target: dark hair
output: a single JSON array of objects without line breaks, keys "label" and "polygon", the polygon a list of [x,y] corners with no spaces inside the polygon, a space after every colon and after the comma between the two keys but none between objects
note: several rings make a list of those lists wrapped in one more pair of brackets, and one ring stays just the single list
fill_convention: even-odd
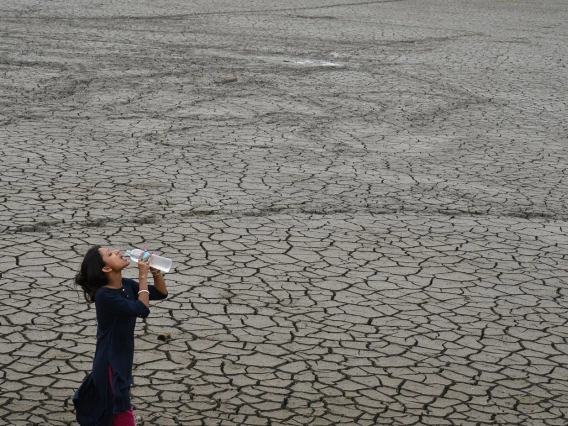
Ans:
[{"label": "dark hair", "polygon": [[87,252],[82,262],[79,273],[76,274],[75,279],[75,283],[81,287],[84,293],[85,298],[88,303],[94,303],[96,291],[103,286],[108,285],[108,280],[105,274],[102,270],[105,264],[99,250],[102,247],[97,245],[90,248]]}]

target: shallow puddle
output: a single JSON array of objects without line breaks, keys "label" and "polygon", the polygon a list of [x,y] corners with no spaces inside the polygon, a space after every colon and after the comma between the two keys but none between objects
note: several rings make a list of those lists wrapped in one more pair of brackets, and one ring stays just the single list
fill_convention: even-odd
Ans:
[{"label": "shallow puddle", "polygon": [[262,61],[273,62],[280,62],[286,64],[302,66],[319,67],[335,67],[339,68],[341,67],[345,67],[345,63],[326,61],[328,60],[304,59],[298,59],[283,57],[256,57]]}]

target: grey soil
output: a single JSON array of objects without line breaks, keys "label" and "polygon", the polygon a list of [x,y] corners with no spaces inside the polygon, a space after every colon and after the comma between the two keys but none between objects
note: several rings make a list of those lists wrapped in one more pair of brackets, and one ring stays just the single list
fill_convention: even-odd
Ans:
[{"label": "grey soil", "polygon": [[[175,268],[167,277],[170,293],[137,328],[133,399],[140,425],[566,425],[568,421],[568,354],[567,119],[568,2],[561,0],[284,1],[2,0],[0,12],[0,426],[69,425],[74,419],[70,397],[91,366],[96,332],[94,309],[84,304],[70,282],[89,245],[149,248],[173,259]],[[132,265],[126,276],[138,276]]]}]

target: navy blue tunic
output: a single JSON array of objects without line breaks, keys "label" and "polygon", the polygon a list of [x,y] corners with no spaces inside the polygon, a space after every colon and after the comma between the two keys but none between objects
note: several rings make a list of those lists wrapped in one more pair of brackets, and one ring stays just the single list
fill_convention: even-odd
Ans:
[{"label": "navy blue tunic", "polygon": [[[131,408],[130,395],[130,387],[133,383],[132,372],[134,349],[134,334],[137,317],[146,318],[151,311],[138,298],[139,284],[134,280],[122,278],[122,289],[99,288],[95,296],[96,315],[98,324],[97,331],[97,342],[92,371],[75,394],[73,398],[79,424],[83,426],[106,426],[111,424],[113,414],[124,412]],[[167,295],[160,292],[153,285],[149,285],[150,300],[166,299]],[[109,381],[109,365],[112,370],[112,382]]]}]

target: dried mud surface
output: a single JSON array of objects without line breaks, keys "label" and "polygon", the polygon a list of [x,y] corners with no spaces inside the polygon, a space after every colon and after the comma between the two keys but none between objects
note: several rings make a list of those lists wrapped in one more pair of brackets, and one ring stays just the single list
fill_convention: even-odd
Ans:
[{"label": "dried mud surface", "polygon": [[[565,1],[427,0],[339,2],[330,0],[296,1],[3,1],[0,9],[0,426],[71,425],[74,418],[70,397],[92,365],[96,326],[93,308],[84,304],[70,282],[86,249],[94,243],[119,248],[146,247],[174,259],[174,269],[167,277],[171,297],[154,305],[151,316],[137,325],[133,401],[139,425],[566,425],[568,421],[568,371],[567,98],[568,5]],[[132,265],[125,275],[137,276]]]}]

